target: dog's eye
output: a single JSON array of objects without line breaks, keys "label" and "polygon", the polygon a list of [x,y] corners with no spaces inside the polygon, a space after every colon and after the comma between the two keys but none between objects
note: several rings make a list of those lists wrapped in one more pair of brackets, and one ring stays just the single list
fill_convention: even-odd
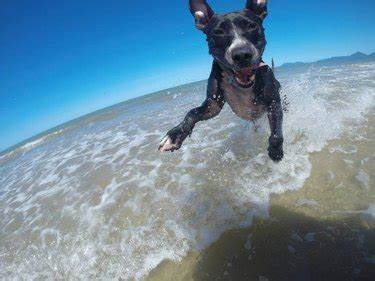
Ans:
[{"label": "dog's eye", "polygon": [[247,20],[243,19],[239,21],[238,20],[237,25],[241,28],[247,30],[251,29],[255,29],[257,28],[257,24],[254,22]]},{"label": "dog's eye", "polygon": [[207,38],[208,44],[210,48],[215,49],[222,49],[222,50],[226,48],[229,44],[231,42],[230,37],[224,36],[217,36],[213,37]]},{"label": "dog's eye", "polygon": [[213,31],[214,35],[223,35],[224,34],[223,30],[219,29],[217,29]]},{"label": "dog's eye", "polygon": [[249,23],[248,24],[248,28],[251,29],[256,29],[257,27],[257,25],[255,23],[251,22]]}]

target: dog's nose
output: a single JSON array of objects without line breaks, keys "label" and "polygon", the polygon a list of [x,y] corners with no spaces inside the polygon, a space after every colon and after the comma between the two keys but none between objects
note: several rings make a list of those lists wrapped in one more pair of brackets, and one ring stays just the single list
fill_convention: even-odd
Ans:
[{"label": "dog's nose", "polygon": [[252,58],[252,54],[251,51],[245,48],[241,48],[234,50],[232,54],[232,58],[234,62],[238,63],[245,62],[250,62]]}]

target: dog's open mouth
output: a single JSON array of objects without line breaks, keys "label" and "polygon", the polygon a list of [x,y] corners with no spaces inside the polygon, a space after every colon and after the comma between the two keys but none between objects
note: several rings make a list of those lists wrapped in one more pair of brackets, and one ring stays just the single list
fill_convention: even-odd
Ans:
[{"label": "dog's open mouth", "polygon": [[240,86],[245,87],[250,87],[252,84],[253,83],[252,78],[253,72],[252,68],[245,68],[235,72],[235,79]]}]

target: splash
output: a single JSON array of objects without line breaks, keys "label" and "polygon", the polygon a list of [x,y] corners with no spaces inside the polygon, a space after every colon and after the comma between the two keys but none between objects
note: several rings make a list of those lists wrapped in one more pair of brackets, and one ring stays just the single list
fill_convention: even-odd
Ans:
[{"label": "splash", "polygon": [[[302,187],[311,172],[310,154],[321,150],[329,141],[340,137],[343,132],[350,133],[353,127],[362,122],[374,103],[375,83],[375,63],[315,69],[292,73],[280,73],[283,91],[289,101],[289,110],[285,115],[285,159],[279,164],[274,163],[267,157],[266,144],[268,129],[266,120],[260,120],[260,130],[255,132],[250,124],[240,120],[226,107],[218,118],[197,125],[193,135],[179,152],[171,154],[158,154],[157,146],[165,131],[178,123],[189,109],[200,104],[205,96],[203,83],[193,84],[135,100],[98,113],[82,121],[72,129],[63,131],[51,138],[45,136],[21,147],[22,154],[10,155],[1,161],[0,172],[0,277],[33,279],[34,278],[67,279],[109,278],[140,279],[165,259],[180,260],[191,249],[201,250],[217,239],[225,231],[231,228],[249,226],[255,216],[267,216],[269,197],[271,193],[280,193]],[[365,184],[367,178],[360,174]]]}]

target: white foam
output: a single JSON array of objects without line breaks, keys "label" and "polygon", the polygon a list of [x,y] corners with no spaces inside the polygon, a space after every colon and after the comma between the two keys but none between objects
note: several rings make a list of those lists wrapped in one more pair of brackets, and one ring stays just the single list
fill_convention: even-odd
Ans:
[{"label": "white foam", "polygon": [[[260,127],[255,133],[252,126],[240,120],[226,107],[218,118],[197,125],[191,138],[187,139],[182,149],[176,153],[159,154],[156,147],[166,131],[177,124],[191,107],[201,104],[205,94],[202,86],[190,86],[177,92],[153,97],[126,105],[121,105],[82,122],[76,129],[60,133],[47,140],[43,137],[27,145],[20,157],[7,158],[0,167],[0,244],[0,277],[31,279],[43,277],[50,279],[87,279],[93,276],[99,279],[140,279],[164,259],[179,260],[192,249],[202,249],[214,241],[227,229],[249,226],[254,216],[267,216],[270,194],[301,188],[311,171],[310,154],[320,150],[331,140],[339,137],[343,132],[350,133],[352,124],[363,121],[363,116],[374,103],[374,85],[367,81],[375,78],[375,64],[356,66],[331,67],[294,74],[282,79],[283,91],[290,103],[289,113],[285,114],[285,159],[279,164],[273,163],[267,155],[268,126],[265,119],[260,122]],[[355,147],[344,148],[336,147],[331,152],[349,155],[355,153]],[[368,180],[360,171],[357,178],[365,187]],[[298,203],[316,205],[307,199]],[[374,213],[370,207],[368,212]]]},{"label": "white foam", "polygon": [[367,210],[366,210],[362,213],[369,215],[374,219],[375,219],[375,204],[370,204]]},{"label": "white foam", "polygon": [[356,176],[356,178],[361,184],[361,185],[367,189],[370,189],[370,176],[363,170],[361,168]]}]

